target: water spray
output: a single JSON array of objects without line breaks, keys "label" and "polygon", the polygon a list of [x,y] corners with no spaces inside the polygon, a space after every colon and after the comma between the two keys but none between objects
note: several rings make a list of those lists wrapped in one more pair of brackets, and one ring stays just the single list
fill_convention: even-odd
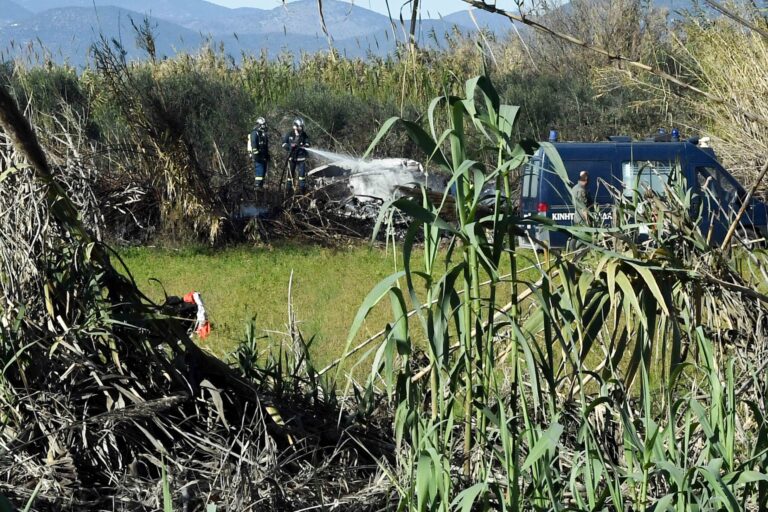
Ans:
[{"label": "water spray", "polygon": [[350,171],[350,175],[389,173],[406,172],[412,172],[420,173],[424,171],[417,162],[408,159],[400,158],[365,159],[345,154],[311,148],[305,148],[310,152],[316,155],[330,165],[336,166]]},{"label": "water spray", "polygon": [[308,151],[330,164],[338,166],[349,170],[355,173],[365,161],[361,158],[356,157],[346,154],[332,152],[309,147],[307,150]]}]

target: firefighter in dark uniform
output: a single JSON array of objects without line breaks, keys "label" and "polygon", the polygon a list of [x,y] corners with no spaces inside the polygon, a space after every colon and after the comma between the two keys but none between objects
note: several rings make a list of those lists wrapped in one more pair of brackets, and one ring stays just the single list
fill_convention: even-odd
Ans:
[{"label": "firefighter in dark uniform", "polygon": [[256,121],[255,126],[250,134],[248,138],[248,150],[253,159],[257,193],[263,188],[267,172],[270,159],[269,148],[269,141],[266,122],[263,117],[259,117]]},{"label": "firefighter in dark uniform", "polygon": [[308,154],[306,148],[310,146],[309,138],[304,130],[304,121],[300,118],[296,118],[293,123],[292,131],[286,134],[283,140],[282,146],[288,153],[288,171],[287,186],[288,190],[292,190],[294,175],[296,174],[298,178],[298,186],[300,194],[306,192],[306,161]]}]

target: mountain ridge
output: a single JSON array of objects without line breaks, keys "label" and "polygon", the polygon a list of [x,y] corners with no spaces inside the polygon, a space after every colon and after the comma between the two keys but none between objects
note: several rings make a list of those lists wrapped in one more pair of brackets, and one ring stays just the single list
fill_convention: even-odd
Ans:
[{"label": "mountain ridge", "polygon": [[10,0],[0,0],[0,27],[6,24],[10,24],[30,16],[32,13],[17,2]]},{"label": "mountain ridge", "polygon": [[[0,59],[10,59],[25,55],[29,59],[29,48],[44,46],[46,55],[54,60],[82,67],[88,60],[88,49],[103,35],[106,40],[121,40],[128,58],[141,58],[142,53],[133,41],[134,32],[130,21],[139,24],[146,18],[158,39],[156,46],[158,55],[170,56],[179,51],[197,50],[203,43],[222,42],[228,53],[237,56],[243,53],[259,54],[265,50],[272,58],[287,50],[293,53],[327,51],[330,44],[320,24],[315,0],[299,0],[270,9],[244,8],[231,9],[202,0],[62,0],[0,0],[0,2],[14,2],[16,13],[11,23],[0,24]],[[396,20],[394,32],[388,17],[360,6],[334,0],[325,0],[324,16],[333,47],[343,55],[350,57],[365,57],[370,54],[381,56],[395,49],[395,40],[405,40],[404,30]],[[450,19],[422,20],[420,37],[425,45],[434,45],[432,33],[439,35],[451,32],[454,26],[466,31],[473,30],[460,15],[455,22]],[[63,3],[71,5],[53,7]],[[126,9],[129,4],[136,9]]]},{"label": "mountain ridge", "polygon": [[[179,51],[197,50],[201,45],[213,42],[222,43],[227,52],[237,58],[243,54],[261,54],[264,50],[272,58],[289,49],[294,55],[329,50],[329,38],[323,31],[318,13],[316,0],[297,0],[269,9],[246,7],[232,9],[203,0],[0,0],[0,60],[24,56],[26,49],[42,43],[51,58],[80,66],[87,62],[89,47],[102,35],[108,40],[124,40],[128,58],[141,58],[141,53],[132,41],[134,33],[130,21],[140,24],[146,16],[161,44],[156,44],[158,49],[169,56]],[[397,41],[406,41],[409,20],[400,21],[357,5],[335,0],[323,0],[323,11],[331,45],[343,55],[350,57],[382,56],[393,51]],[[418,39],[422,46],[440,47],[446,35],[457,29],[469,33],[476,31],[478,25],[497,35],[507,34],[513,25],[507,18],[474,8],[472,16],[466,9],[437,18],[424,18],[420,21]],[[683,4],[691,0],[654,0],[660,3]],[[528,27],[519,26],[521,31]]]}]

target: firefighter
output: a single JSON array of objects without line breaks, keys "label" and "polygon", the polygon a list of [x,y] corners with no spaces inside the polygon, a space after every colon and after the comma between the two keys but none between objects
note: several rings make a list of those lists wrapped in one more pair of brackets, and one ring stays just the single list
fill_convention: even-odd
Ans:
[{"label": "firefighter", "polygon": [[266,121],[263,117],[259,117],[256,121],[254,128],[248,137],[247,146],[248,144],[248,151],[252,157],[254,165],[257,194],[263,187],[267,172],[270,159],[269,148],[269,141]]},{"label": "firefighter", "polygon": [[286,134],[283,140],[282,146],[288,153],[288,170],[287,187],[290,191],[293,187],[293,182],[294,174],[298,175],[298,186],[300,194],[306,192],[306,161],[308,154],[306,148],[310,146],[309,138],[304,129],[304,121],[300,118],[296,118],[293,123],[292,130]]}]

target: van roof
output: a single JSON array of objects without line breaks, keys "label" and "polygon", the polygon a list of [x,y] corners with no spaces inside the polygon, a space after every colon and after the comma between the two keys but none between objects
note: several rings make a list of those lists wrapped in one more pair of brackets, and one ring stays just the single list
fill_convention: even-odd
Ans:
[{"label": "van roof", "polygon": [[688,141],[674,142],[635,141],[604,141],[590,142],[569,141],[565,142],[555,142],[551,144],[558,149],[572,147],[604,147],[608,148],[619,147],[635,147],[640,146],[645,147],[672,148],[676,148],[688,146],[697,147]]},{"label": "van roof", "polygon": [[710,147],[702,148],[694,144],[689,140],[678,142],[637,141],[625,142],[606,141],[594,142],[556,142],[552,144],[557,150],[561,157],[566,159],[570,157],[581,156],[585,153],[590,153],[593,157],[597,157],[601,151],[614,151],[624,149],[644,149],[653,148],[655,153],[657,151],[660,158],[666,155],[671,155],[678,154],[687,150],[701,151],[715,158],[714,150]]}]

